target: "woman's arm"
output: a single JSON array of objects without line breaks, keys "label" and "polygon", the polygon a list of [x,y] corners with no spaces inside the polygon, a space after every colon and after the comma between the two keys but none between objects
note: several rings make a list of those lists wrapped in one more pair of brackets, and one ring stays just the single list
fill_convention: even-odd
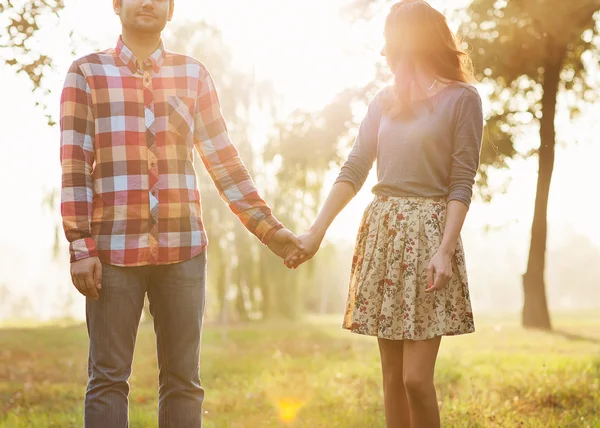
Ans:
[{"label": "woman's arm", "polygon": [[349,182],[338,182],[333,187],[325,202],[325,203],[309,232],[316,235],[324,235],[333,221],[342,210],[355,196],[355,189]]},{"label": "woman's arm", "polygon": [[313,257],[318,250],[327,230],[335,218],[363,186],[376,158],[377,148],[377,140],[382,112],[381,105],[382,91],[374,97],[368,108],[366,116],[362,122],[353,148],[323,206],[317,218],[307,234],[300,236],[304,246],[304,251],[297,251],[286,258],[286,266],[294,268]]},{"label": "woman's arm", "polygon": [[432,292],[444,288],[448,283],[452,275],[452,261],[461,231],[469,208],[461,201],[453,200],[448,203],[446,215],[446,222],[441,245],[429,264],[428,273],[428,287],[425,292]]},{"label": "woman's arm", "polygon": [[455,200],[453,200],[448,203],[446,217],[446,222],[444,230],[442,242],[438,251],[441,251],[453,255],[457,245],[458,241],[466,216],[468,212],[468,208],[465,204]]},{"label": "woman's arm", "polygon": [[329,227],[336,217],[353,198],[355,194],[354,186],[348,182],[337,182],[333,187],[326,200],[315,222],[307,233],[299,237],[304,247],[304,252],[295,252],[286,259],[286,265],[291,268],[295,268],[300,264],[309,260],[316,254]]},{"label": "woman's arm", "polygon": [[475,88],[467,88],[460,100],[456,116],[453,139],[453,158],[445,226],[441,245],[429,264],[427,292],[432,292],[444,288],[448,283],[452,275],[452,261],[457,244],[471,201],[473,187],[480,160],[480,153],[483,134],[483,117],[481,100]]}]

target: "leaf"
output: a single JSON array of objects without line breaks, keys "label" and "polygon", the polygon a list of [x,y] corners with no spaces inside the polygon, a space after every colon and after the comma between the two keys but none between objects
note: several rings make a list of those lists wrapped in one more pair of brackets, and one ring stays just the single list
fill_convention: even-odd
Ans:
[{"label": "leaf", "polygon": [[[10,58],[4,58],[0,56],[0,60],[4,59],[7,65],[14,68],[18,74],[26,74],[32,83],[34,92],[38,91],[42,86],[46,71],[53,68],[54,64],[51,58],[31,47],[39,44],[29,42],[35,39],[39,30],[39,20],[45,16],[51,14],[59,17],[59,13],[63,10],[64,4],[62,0],[40,0],[33,2],[25,2],[21,5],[17,6],[9,0],[0,2],[0,13],[10,16],[7,26],[4,30],[4,34],[0,32],[1,46],[0,55],[7,51]],[[26,63],[20,62],[15,58],[34,58],[32,62]],[[35,106],[42,106],[46,109],[45,104],[38,99]],[[52,126],[56,123],[49,119],[48,124]]]}]

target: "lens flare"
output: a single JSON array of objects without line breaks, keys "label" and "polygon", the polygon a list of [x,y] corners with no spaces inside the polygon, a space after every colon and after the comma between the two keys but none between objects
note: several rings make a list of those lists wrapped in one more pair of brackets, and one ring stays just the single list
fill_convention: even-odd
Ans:
[{"label": "lens flare", "polygon": [[295,399],[281,399],[277,404],[279,411],[280,418],[284,423],[289,424],[293,422],[296,418],[298,412],[304,404],[302,401]]}]

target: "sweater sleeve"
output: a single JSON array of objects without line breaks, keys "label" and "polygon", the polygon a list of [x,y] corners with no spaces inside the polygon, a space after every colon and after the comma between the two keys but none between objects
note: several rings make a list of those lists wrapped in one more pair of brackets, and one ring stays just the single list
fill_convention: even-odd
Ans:
[{"label": "sweater sleeve", "polygon": [[466,88],[459,101],[453,136],[453,149],[448,200],[458,200],[469,207],[471,202],[475,178],[480,162],[480,155],[483,133],[483,116],[481,99],[474,88]]},{"label": "sweater sleeve", "polygon": [[370,102],[367,113],[360,126],[358,134],[353,147],[346,161],[341,170],[336,182],[347,182],[352,184],[356,194],[361,189],[365,182],[376,158],[377,152],[377,142],[380,122],[382,115],[382,91]]}]

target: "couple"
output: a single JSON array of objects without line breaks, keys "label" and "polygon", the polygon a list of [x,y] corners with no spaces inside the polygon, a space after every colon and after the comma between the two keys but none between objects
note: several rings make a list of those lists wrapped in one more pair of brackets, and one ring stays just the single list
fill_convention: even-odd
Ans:
[{"label": "couple", "polygon": [[201,427],[203,392],[199,377],[200,344],[206,280],[206,237],[201,216],[201,205],[192,158],[196,149],[221,195],[248,230],[293,268],[313,257],[333,220],[363,185],[376,159],[379,183],[373,189],[375,197],[366,210],[357,236],[344,329],[378,338],[383,376],[385,416],[388,427],[435,427],[441,425],[433,377],[441,336],[473,333],[474,327],[460,232],[468,210],[479,161],[483,121],[480,97],[472,85],[472,65],[451,31],[443,15],[421,0],[403,0],[393,6],[386,20],[384,55],[396,81],[373,97],[351,153],[311,230],[300,238],[283,227],[260,196],[228,135],[213,82],[207,69],[195,59],[164,50],[160,34],[173,15],[174,0],[113,0],[114,10],[122,22],[122,35],[114,48],[76,60],[68,71],[61,99],[62,214],[65,232],[70,244],[72,281],[86,299],[86,319],[89,336],[89,381],[85,397],[85,427],[128,427],[129,380],[138,326],[147,292],[156,333],[159,370],[159,427],[178,428]]}]

